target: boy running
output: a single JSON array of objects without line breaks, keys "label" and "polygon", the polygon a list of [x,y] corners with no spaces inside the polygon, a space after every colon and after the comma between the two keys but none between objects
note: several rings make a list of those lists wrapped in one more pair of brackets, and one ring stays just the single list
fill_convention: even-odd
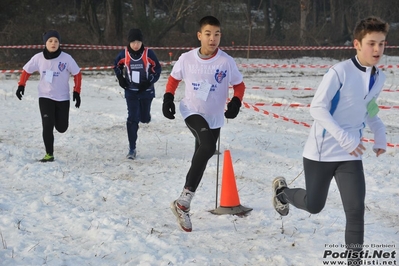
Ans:
[{"label": "boy running", "polygon": [[[378,17],[369,17],[358,22],[354,29],[354,46],[356,50],[356,56],[333,66],[324,76],[311,103],[310,112],[314,120],[303,153],[303,160],[306,189],[296,188],[288,188],[284,177],[276,177],[273,182],[273,204],[277,212],[284,217],[289,213],[289,204],[313,214],[318,213],[324,208],[331,180],[335,178],[341,197],[346,218],[345,241],[347,249],[356,253],[361,251],[364,239],[365,181],[362,162],[362,155],[365,148],[362,143],[362,131],[367,123],[374,135],[375,142],[373,148],[377,157],[386,151],[386,143],[385,127],[378,115],[378,108],[376,101],[383,87],[385,80],[385,74],[376,67],[383,54],[389,25]],[[360,259],[348,258],[348,265],[357,265]]]},{"label": "boy running", "polygon": [[54,135],[53,133],[54,127],[58,132],[63,133],[68,129],[69,121],[70,97],[70,92],[69,81],[70,75],[74,75],[73,101],[76,101],[75,107],[79,109],[81,101],[80,96],[82,75],[79,67],[73,58],[68,54],[62,51],[60,47],[60,36],[58,32],[54,30],[50,30],[43,35],[43,39],[45,46],[43,52],[38,53],[31,58],[24,66],[18,85],[16,95],[21,101],[25,89],[26,83],[32,73],[38,71],[40,75],[40,79],[38,87],[39,101],[39,105],[42,121],[42,134],[45,147],[46,153],[41,162],[49,162],[54,161]]},{"label": "boy running", "polygon": [[[166,93],[164,94],[163,109],[164,116],[170,119],[175,119],[174,95],[180,81],[185,80],[185,96],[180,103],[180,112],[187,126],[194,136],[195,140],[195,148],[190,168],[186,176],[184,187],[180,197],[171,203],[171,208],[177,219],[180,228],[187,232],[192,232],[192,225],[189,214],[191,201],[201,180],[208,161],[215,152],[220,130],[224,123],[224,117],[232,119],[238,115],[245,88],[242,75],[239,71],[233,58],[218,48],[221,38],[220,22],[214,16],[206,16],[200,20],[197,38],[202,43],[200,47],[182,54],[174,66],[166,85]],[[229,83],[233,86],[234,96],[228,104],[226,113],[224,111],[226,101],[229,95]]]}]

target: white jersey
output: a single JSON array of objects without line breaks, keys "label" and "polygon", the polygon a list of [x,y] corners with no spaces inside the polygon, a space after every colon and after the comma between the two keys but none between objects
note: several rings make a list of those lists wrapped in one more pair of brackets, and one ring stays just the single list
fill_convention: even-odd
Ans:
[{"label": "white jersey", "polygon": [[198,114],[205,118],[211,129],[219,128],[223,126],[224,122],[224,110],[229,93],[229,85],[239,85],[243,80],[242,74],[238,70],[237,66],[233,58],[226,53],[218,49],[217,54],[213,57],[209,59],[203,59],[198,56],[199,48],[197,48],[182,54],[172,69],[171,76],[177,80],[184,80],[185,84],[185,96],[180,103],[180,111],[184,119],[193,114]]},{"label": "white jersey", "polygon": [[[372,149],[386,149],[386,144],[385,127],[380,118],[376,115],[370,115],[367,106],[375,101],[379,95],[383,87],[385,80],[385,74],[380,70],[376,68],[374,85],[369,89],[371,72],[373,68],[361,66],[355,57],[337,64],[328,70],[319,86],[311,103],[310,112],[314,120],[302,155],[310,160],[331,162],[332,161],[342,161],[361,160],[361,156],[357,157],[350,155],[357,147],[361,143],[362,133],[366,123],[374,134],[375,143]],[[338,99],[337,104],[333,104],[333,98]]]},{"label": "white jersey", "polygon": [[24,66],[23,68],[29,75],[37,71],[40,73],[40,79],[38,87],[38,97],[48,98],[57,101],[61,101],[70,100],[70,96],[69,79],[71,74],[75,75],[79,73],[80,69],[74,59],[69,54],[62,52],[60,54],[57,58],[47,59],[44,57],[43,52],[35,54]]}]

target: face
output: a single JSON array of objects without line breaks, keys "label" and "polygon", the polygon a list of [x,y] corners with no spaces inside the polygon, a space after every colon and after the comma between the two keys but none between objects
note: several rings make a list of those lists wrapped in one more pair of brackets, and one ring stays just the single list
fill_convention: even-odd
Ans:
[{"label": "face", "polygon": [[200,32],[197,32],[197,35],[198,39],[201,43],[201,54],[206,55],[211,55],[215,52],[218,47],[220,43],[221,38],[221,34],[220,27],[211,25],[207,25],[202,28]]},{"label": "face", "polygon": [[55,37],[51,37],[47,40],[46,45],[46,47],[49,52],[54,52],[58,50],[60,43],[59,45],[59,40]]},{"label": "face", "polygon": [[369,67],[376,65],[382,57],[384,51],[385,45],[385,41],[386,37],[384,33],[380,32],[372,32],[365,35],[363,39],[359,42],[358,40],[354,40],[354,46],[357,51],[357,55],[361,65]]},{"label": "face", "polygon": [[130,48],[135,51],[137,51],[141,48],[142,44],[142,43],[143,42],[139,41],[135,40],[137,41],[130,42]]}]

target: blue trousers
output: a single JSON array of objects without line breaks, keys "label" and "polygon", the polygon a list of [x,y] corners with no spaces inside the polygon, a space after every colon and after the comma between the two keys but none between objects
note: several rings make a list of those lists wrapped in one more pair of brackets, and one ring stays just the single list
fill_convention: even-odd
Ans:
[{"label": "blue trousers", "polygon": [[128,115],[126,124],[127,128],[127,132],[129,144],[129,150],[136,150],[136,143],[138,136],[139,122],[144,123],[149,123],[151,119],[151,113],[150,115],[151,108],[151,104],[154,97],[154,91],[142,92],[140,93],[136,91],[129,90],[125,90],[125,97],[127,105]]}]

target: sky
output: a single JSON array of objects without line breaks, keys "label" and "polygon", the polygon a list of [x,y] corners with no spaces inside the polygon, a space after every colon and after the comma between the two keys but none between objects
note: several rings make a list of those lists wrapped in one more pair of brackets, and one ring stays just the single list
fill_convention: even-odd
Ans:
[{"label": "sky", "polygon": [[[0,100],[0,265],[231,265],[268,265],[285,266],[332,265],[346,262],[338,256],[345,251],[344,244],[345,217],[336,183],[332,180],[325,208],[318,214],[310,214],[291,206],[288,216],[280,217],[272,206],[272,180],[277,176],[285,176],[290,187],[304,187],[302,152],[312,121],[308,106],[320,81],[328,66],[339,61],[326,58],[304,57],[296,59],[276,60],[235,58],[247,87],[242,108],[236,119],[228,120],[223,127],[218,145],[220,153],[211,158],[191,205],[192,232],[188,233],[180,230],[168,205],[180,195],[190,163],[194,146],[194,139],[178,112],[178,102],[184,95],[183,81],[177,90],[175,99],[177,111],[176,120],[170,120],[162,116],[162,99],[170,67],[164,67],[160,80],[156,84],[156,98],[152,101],[152,123],[140,125],[136,160],[125,160],[128,149],[126,126],[127,109],[123,93],[111,71],[84,71],[83,76],[80,109],[71,105],[69,130],[62,134],[55,132],[55,161],[50,163],[38,162],[45,154],[41,133],[41,124],[37,95],[38,75],[32,75],[28,81],[22,102],[15,95],[19,73],[1,73]],[[399,189],[397,180],[399,169],[399,107],[398,69],[399,57],[384,56],[380,63],[387,76],[384,90],[377,103],[382,107],[379,114],[387,128],[387,141],[391,144],[386,153],[377,158],[372,151],[372,135],[367,128],[364,132],[366,150],[363,159],[366,180],[365,251],[387,253],[388,258],[368,258],[367,265],[397,265],[396,253],[399,245]],[[219,206],[225,150],[230,151],[236,185],[231,192],[239,194],[240,205],[253,209],[247,216],[215,215],[210,212]]]}]

